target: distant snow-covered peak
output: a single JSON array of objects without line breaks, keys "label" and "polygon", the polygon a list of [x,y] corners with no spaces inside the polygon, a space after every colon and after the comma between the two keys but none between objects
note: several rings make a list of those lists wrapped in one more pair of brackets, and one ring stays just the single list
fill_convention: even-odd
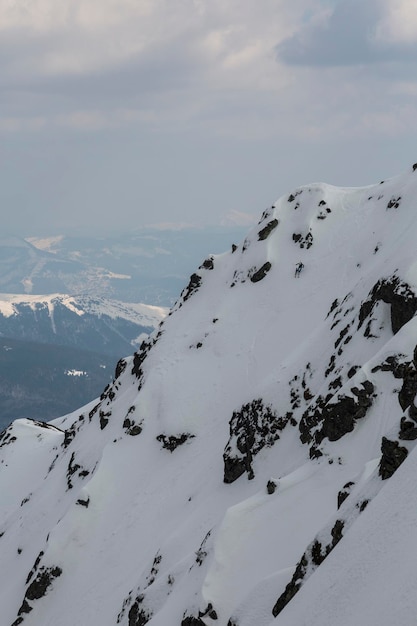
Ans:
[{"label": "distant snow-covered peak", "polygon": [[52,313],[55,306],[59,304],[79,316],[89,313],[100,316],[105,315],[113,319],[118,317],[132,321],[140,321],[143,325],[156,326],[166,316],[167,308],[137,303],[126,303],[108,299],[83,295],[79,296],[72,296],[65,294],[34,295],[30,294],[0,294],[0,315],[7,317],[18,314],[19,307],[28,307],[33,310],[41,306],[46,306]]},{"label": "distant snow-covered peak", "polygon": [[26,240],[35,247],[40,250],[56,254],[58,250],[57,247],[62,241],[65,237],[62,235],[55,235],[57,236],[43,237],[27,237]]}]

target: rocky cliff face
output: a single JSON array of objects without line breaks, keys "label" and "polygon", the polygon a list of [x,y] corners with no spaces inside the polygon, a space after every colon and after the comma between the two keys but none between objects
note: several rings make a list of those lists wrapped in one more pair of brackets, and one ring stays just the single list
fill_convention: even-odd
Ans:
[{"label": "rocky cliff face", "polygon": [[[223,255],[207,257],[194,274],[167,318],[133,357],[119,361],[113,381],[93,404],[48,424],[19,419],[3,433],[0,450],[0,557],[10,575],[0,591],[5,624],[31,626],[39,624],[153,626],[231,626],[391,624],[396,613],[402,623],[411,623],[417,609],[411,573],[415,554],[408,537],[415,532],[414,447],[417,436],[417,317],[416,213],[417,169],[415,165],[404,175],[365,189],[341,189],[319,184],[299,188],[267,210],[242,243]],[[401,573],[383,577],[380,565],[394,562]],[[395,519],[404,531],[398,534]]]}]

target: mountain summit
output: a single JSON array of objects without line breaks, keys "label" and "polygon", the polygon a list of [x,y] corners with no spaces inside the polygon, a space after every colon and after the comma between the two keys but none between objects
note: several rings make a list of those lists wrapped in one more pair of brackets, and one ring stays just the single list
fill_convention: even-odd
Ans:
[{"label": "mountain summit", "polygon": [[417,163],[405,174],[366,188],[337,188],[321,183],[300,187],[268,209],[240,245],[219,256],[208,256],[194,274],[166,319],[133,357],[118,362],[114,380],[96,401],[74,413],[48,423],[17,419],[0,437],[0,558],[4,575],[0,591],[3,623],[8,626],[145,626],[304,626],[383,626],[414,623],[417,604],[414,581],[417,510],[415,479],[417,427],[417,253]]}]

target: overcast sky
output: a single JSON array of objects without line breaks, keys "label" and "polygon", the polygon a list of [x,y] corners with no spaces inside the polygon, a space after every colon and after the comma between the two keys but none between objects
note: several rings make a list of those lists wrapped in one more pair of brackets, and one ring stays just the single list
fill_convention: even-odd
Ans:
[{"label": "overcast sky", "polygon": [[25,236],[74,232],[83,233],[130,230],[152,223],[218,224],[228,220],[246,221],[248,215],[259,216],[263,209],[298,185],[320,180],[343,186],[370,184],[404,171],[417,161],[417,13],[415,0],[0,0],[0,199],[3,231]]}]

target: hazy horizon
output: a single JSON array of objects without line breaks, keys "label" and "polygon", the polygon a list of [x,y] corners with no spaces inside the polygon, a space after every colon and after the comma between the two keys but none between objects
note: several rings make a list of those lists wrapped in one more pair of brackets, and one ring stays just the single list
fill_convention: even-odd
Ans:
[{"label": "hazy horizon", "polygon": [[122,232],[156,223],[221,224],[232,214],[255,219],[279,197],[300,185],[320,181],[343,186],[362,186],[403,172],[416,160],[417,110],[417,16],[412,0],[295,0],[289,4],[266,0],[261,6],[248,0],[201,0],[169,1],[85,0],[80,4],[70,0],[33,0],[28,6],[20,0],[0,7],[0,56],[3,70],[0,80],[0,202],[3,218],[3,233],[20,236]]}]

